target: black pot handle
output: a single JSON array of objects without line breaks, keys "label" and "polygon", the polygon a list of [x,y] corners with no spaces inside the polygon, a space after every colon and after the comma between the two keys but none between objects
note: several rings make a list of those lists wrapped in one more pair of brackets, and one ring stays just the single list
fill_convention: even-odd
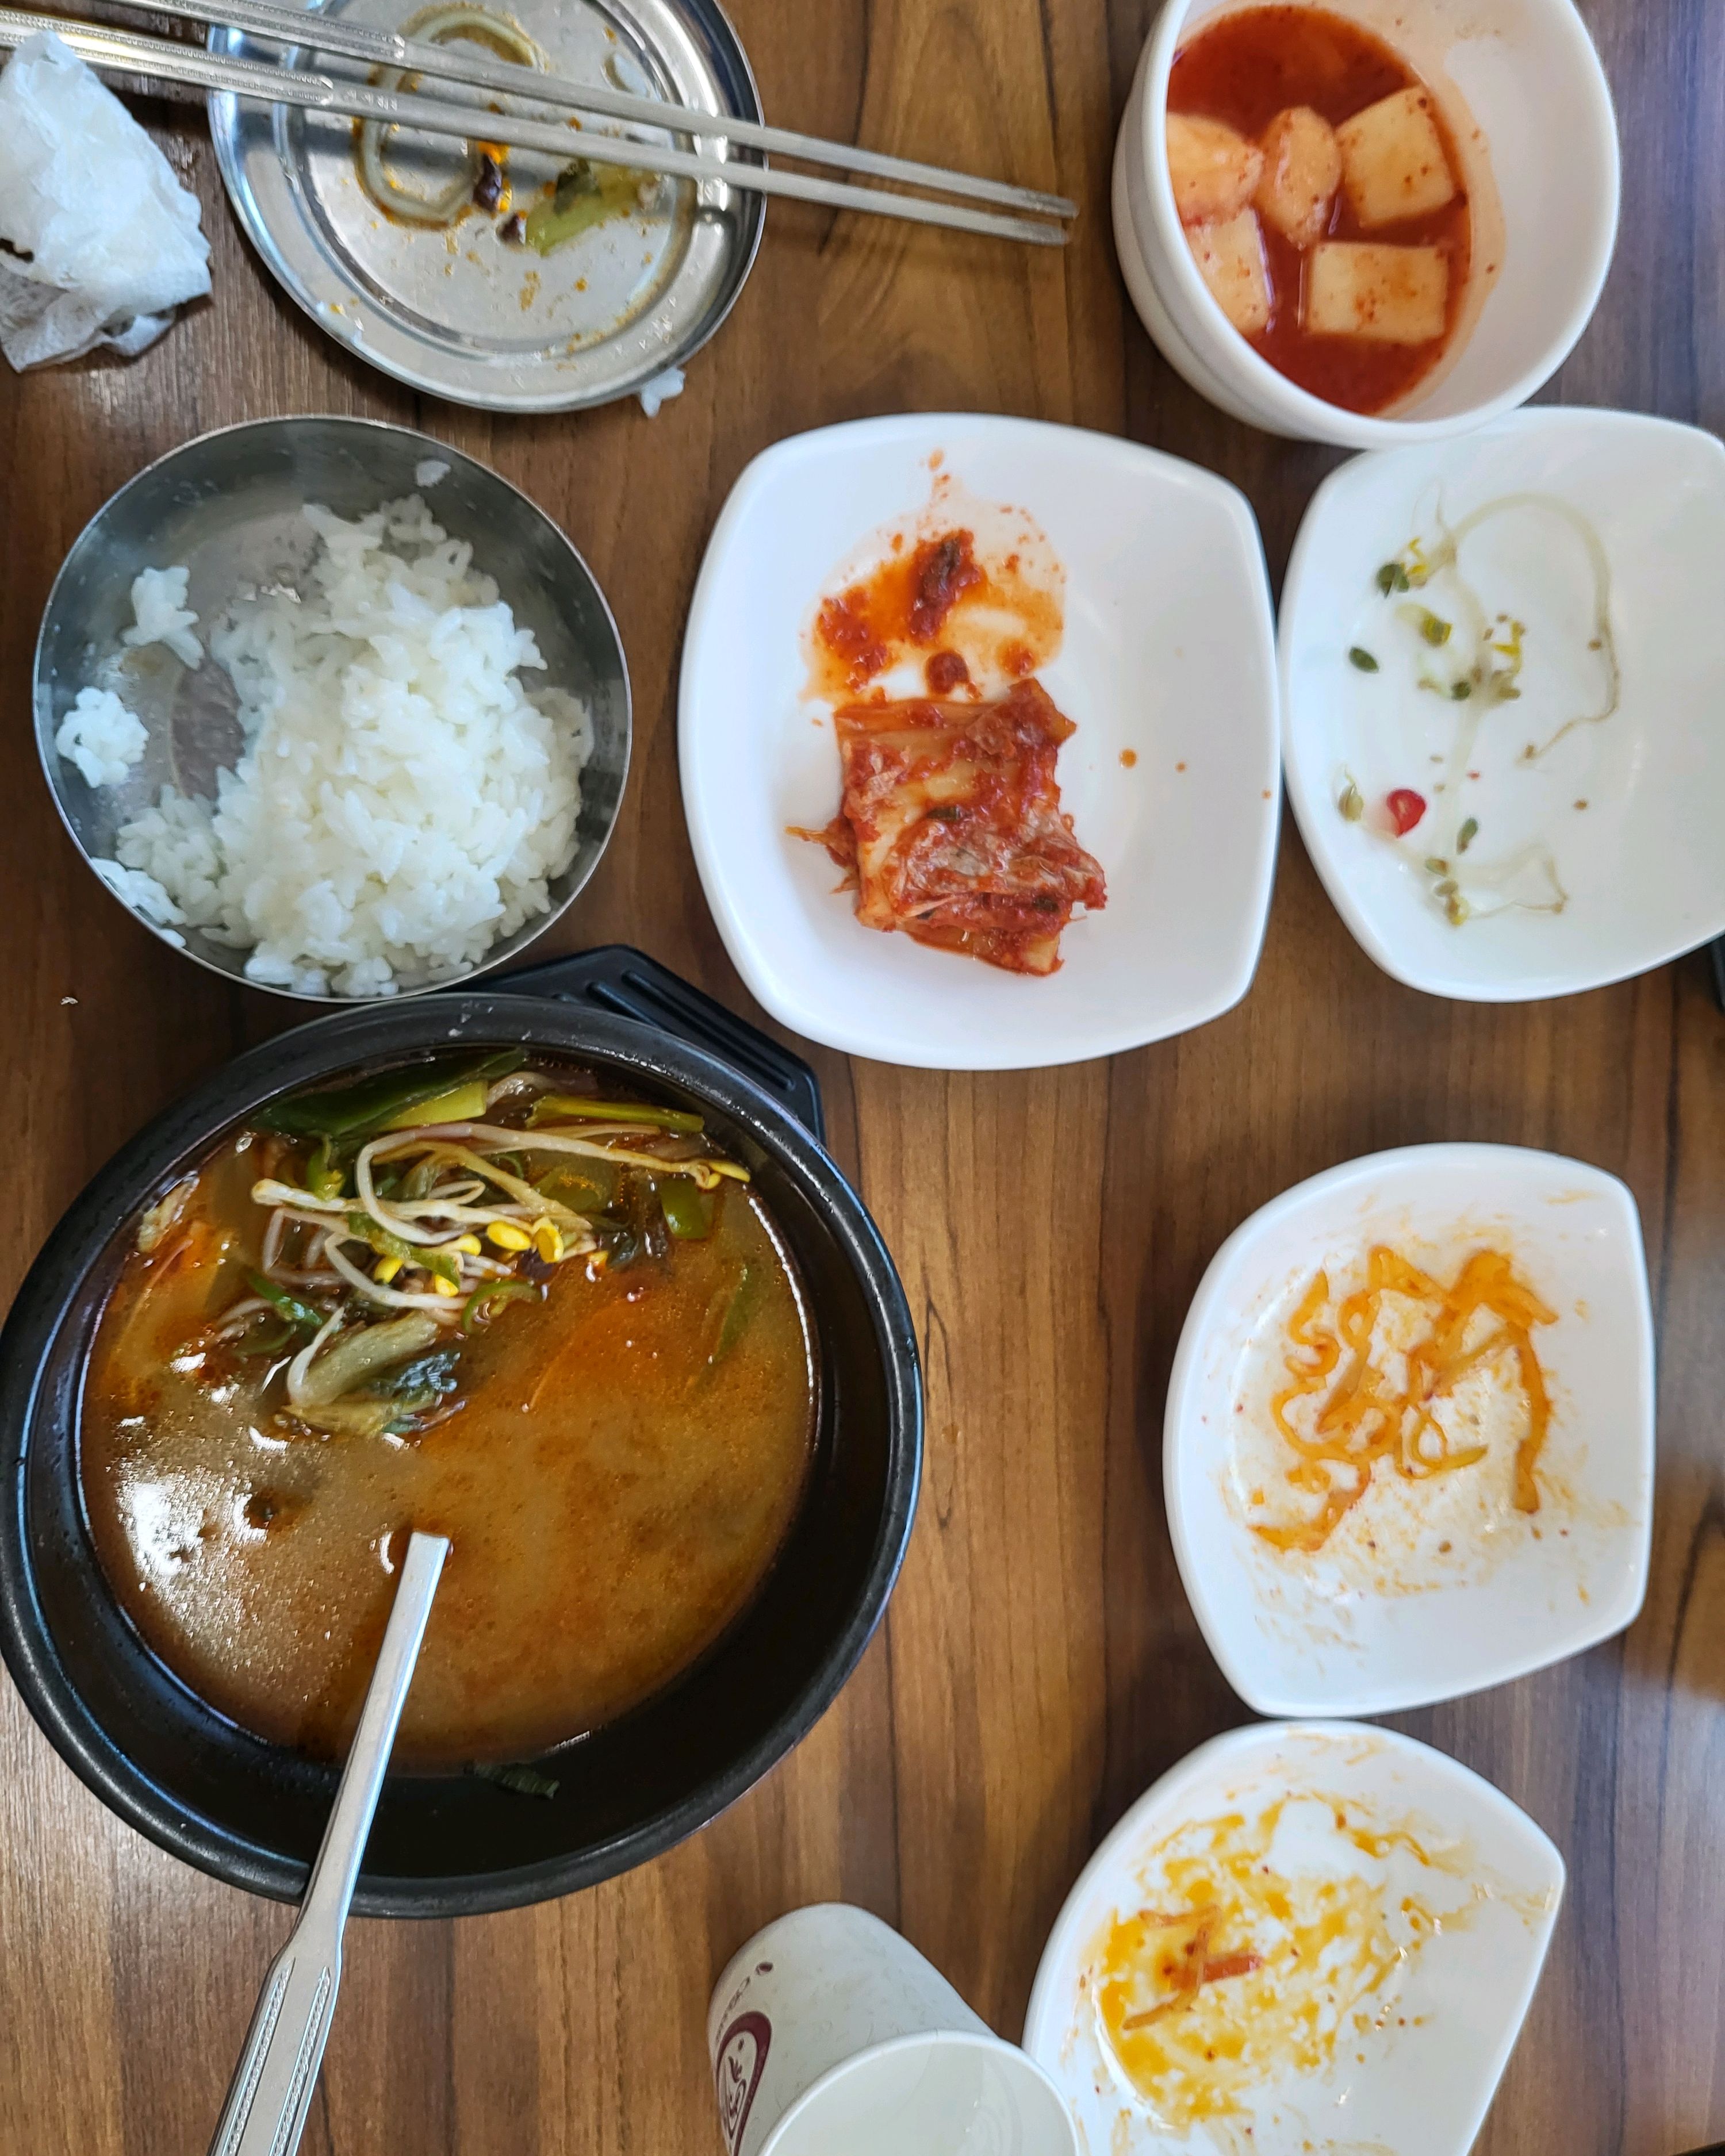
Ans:
[{"label": "black pot handle", "polygon": [[762,1089],[824,1143],[825,1132],[822,1101],[816,1073],[801,1058],[648,955],[629,946],[617,944],[526,968],[468,986],[590,1005],[662,1031],[721,1059]]}]

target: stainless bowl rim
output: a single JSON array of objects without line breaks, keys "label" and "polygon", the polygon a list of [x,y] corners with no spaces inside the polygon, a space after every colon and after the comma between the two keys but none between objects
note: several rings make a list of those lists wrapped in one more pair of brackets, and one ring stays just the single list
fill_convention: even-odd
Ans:
[{"label": "stainless bowl rim", "polygon": [[920,1486],[923,1422],[920,1361],[908,1299],[878,1228],[836,1163],[809,1132],[764,1091],[720,1059],[628,1018],[509,994],[449,994],[442,1000],[329,1014],[241,1054],[150,1122],[99,1171],[57,1222],[23,1281],[0,1335],[0,1655],[33,1717],[68,1766],[111,1810],[163,1849],[226,1882],[275,1898],[295,1901],[305,1890],[307,1866],[198,1815],[149,1779],[110,1738],[68,1672],[38,1596],[27,1512],[26,1465],[39,1413],[42,1373],[82,1283],[128,1217],[240,1118],[282,1092],[418,1048],[499,1040],[605,1056],[668,1085],[695,1093],[732,1119],[803,1186],[838,1243],[868,1303],[889,1420],[883,1501],[864,1570],[845,1622],[799,1694],[736,1760],[649,1817],[589,1849],[492,1872],[451,1875],[361,1875],[353,1907],[358,1915],[442,1917],[526,1906],[599,1882],[658,1856],[717,1817],[803,1740],[851,1675],[884,1614],[909,1543]]},{"label": "stainless bowl rim", "polygon": [[308,423],[368,430],[422,445],[435,461],[468,465],[510,493],[556,535],[590,588],[614,646],[624,706],[624,756],[619,785],[619,808],[633,765],[633,688],[624,647],[610,603],[585,557],[556,519],[511,480],[449,443],[388,420],[343,413],[311,413],[277,415],[232,424],[191,438],[151,461],[112,493],[85,522],[59,565],[45,603],[31,660],[32,729],[47,791],[69,839],[100,888],[133,921],[177,954],[230,985],[329,1011],[346,1011],[404,1003],[435,993],[460,990],[501,966],[519,963],[543,932],[560,920],[584,890],[608,851],[619,820],[615,816],[570,891],[541,916],[531,934],[511,948],[496,951],[466,973],[398,989],[388,998],[335,997],[246,980],[214,964],[187,943],[172,942],[162,927],[128,905],[90,866],[90,856],[69,818],[49,762],[42,714],[44,659],[62,586],[80,551],[93,541],[102,521],[122,500],[188,452],[224,438]]}]

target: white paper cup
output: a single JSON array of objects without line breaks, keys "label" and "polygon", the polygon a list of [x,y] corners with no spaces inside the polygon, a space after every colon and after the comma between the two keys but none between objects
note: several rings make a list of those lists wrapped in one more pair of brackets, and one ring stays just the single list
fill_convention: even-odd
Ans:
[{"label": "white paper cup", "polygon": [[867,1912],[844,1904],[822,1904],[794,1911],[764,1928],[739,1951],[719,1979],[709,2012],[708,2038],[726,2156],[1076,2156],[1076,2134],[1063,2101],[1048,2076],[1022,2051],[993,2035],[932,1965],[892,1929]]},{"label": "white paper cup", "polygon": [[1271,433],[1363,449],[1389,447],[1466,432],[1521,405],[1566,358],[1592,315],[1612,255],[1619,212],[1619,150],[1609,90],[1596,52],[1572,0],[1325,0],[1325,6],[1383,37],[1417,69],[1447,115],[1473,208],[1475,248],[1496,260],[1498,275],[1476,274],[1453,350],[1402,408],[1385,415],[1358,415],[1310,394],[1279,373],[1230,325],[1198,271],[1175,208],[1165,148],[1168,84],[1175,54],[1192,29],[1251,0],[1164,0],[1142,54],[1118,136],[1111,203],[1117,254],[1130,295],[1151,336],[1174,369],[1219,409]]}]

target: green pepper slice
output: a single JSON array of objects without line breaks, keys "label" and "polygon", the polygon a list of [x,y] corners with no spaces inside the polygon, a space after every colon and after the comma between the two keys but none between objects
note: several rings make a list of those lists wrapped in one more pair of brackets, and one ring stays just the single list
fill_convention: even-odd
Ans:
[{"label": "green pepper slice", "polygon": [[513,1300],[539,1300],[539,1288],[526,1281],[512,1280],[490,1281],[473,1291],[464,1306],[459,1320],[460,1330],[471,1333],[478,1325],[490,1322],[504,1304]]},{"label": "green pepper slice", "polygon": [[538,1096],[529,1115],[530,1129],[553,1121],[588,1121],[637,1125],[685,1135],[699,1134],[704,1128],[704,1119],[696,1113],[633,1102],[619,1102],[593,1097],[549,1093]]},{"label": "green pepper slice", "polygon": [[658,1199],[671,1236],[679,1240],[703,1240],[711,1233],[716,1213],[713,1194],[700,1191],[689,1178],[667,1178],[657,1185]]},{"label": "green pepper slice", "polygon": [[709,1371],[719,1364],[733,1349],[749,1321],[757,1299],[757,1278],[754,1270],[746,1263],[742,1266],[724,1308],[714,1347],[706,1359]]},{"label": "green pepper slice", "polygon": [[306,1185],[311,1194],[321,1199],[332,1199],[341,1195],[347,1179],[345,1171],[334,1159],[332,1145],[329,1138],[325,1137],[320,1142],[308,1161],[306,1168]]},{"label": "green pepper slice", "polygon": [[295,1326],[320,1329],[326,1322],[326,1313],[301,1300],[257,1271],[248,1270],[244,1276],[254,1293],[272,1305]]},{"label": "green pepper slice", "polygon": [[381,1256],[393,1258],[405,1265],[417,1265],[424,1262],[421,1254],[403,1239],[384,1229],[364,1211],[350,1210],[347,1217],[349,1235],[365,1242]]},{"label": "green pepper slice", "polygon": [[382,1129],[394,1116],[419,1103],[436,1099],[460,1084],[508,1075],[527,1060],[524,1048],[494,1050],[456,1062],[448,1060],[382,1072],[347,1085],[297,1093],[267,1105],[253,1118],[257,1127],[290,1137],[321,1137],[336,1142],[360,1141]]}]

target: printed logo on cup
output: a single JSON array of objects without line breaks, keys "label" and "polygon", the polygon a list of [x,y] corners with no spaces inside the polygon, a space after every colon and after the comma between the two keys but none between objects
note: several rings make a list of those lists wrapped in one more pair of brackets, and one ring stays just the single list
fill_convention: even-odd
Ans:
[{"label": "printed logo on cup", "polygon": [[715,2073],[721,2129],[730,2156],[737,2156],[767,2059],[772,2036],[772,2023],[763,2013],[750,2010],[736,2016],[721,2035],[716,2056]]}]

